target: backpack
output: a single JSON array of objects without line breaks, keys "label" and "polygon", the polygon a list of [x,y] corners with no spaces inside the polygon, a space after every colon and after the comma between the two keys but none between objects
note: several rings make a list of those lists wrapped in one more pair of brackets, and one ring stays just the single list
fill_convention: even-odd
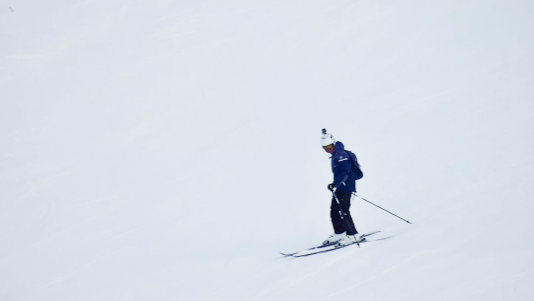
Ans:
[{"label": "backpack", "polygon": [[352,169],[351,171],[356,181],[362,178],[363,178],[363,173],[357,160],[357,159],[356,155],[352,152],[348,150],[345,150],[349,156],[350,162],[351,160]]}]

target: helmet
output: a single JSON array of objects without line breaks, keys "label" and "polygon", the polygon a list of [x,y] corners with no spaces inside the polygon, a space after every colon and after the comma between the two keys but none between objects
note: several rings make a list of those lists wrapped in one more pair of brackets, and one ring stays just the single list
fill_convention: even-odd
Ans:
[{"label": "helmet", "polygon": [[336,141],[335,140],[334,136],[331,134],[327,133],[326,129],[322,129],[321,143],[326,152],[331,153],[333,153]]}]

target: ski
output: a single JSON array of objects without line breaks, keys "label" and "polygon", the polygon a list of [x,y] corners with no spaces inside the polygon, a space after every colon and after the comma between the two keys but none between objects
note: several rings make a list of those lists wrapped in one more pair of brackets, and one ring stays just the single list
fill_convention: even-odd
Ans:
[{"label": "ski", "polygon": [[340,246],[334,245],[327,249],[325,248],[321,250],[313,250],[309,251],[307,250],[300,252],[295,253],[297,254],[290,255],[290,256],[295,258],[313,255],[332,251],[346,247],[356,244],[368,243],[391,238],[393,236],[389,236],[391,237],[387,237],[378,239],[369,240],[365,238],[360,241],[356,243],[356,242],[342,246]]},{"label": "ski", "polygon": [[[294,258],[308,256],[316,254],[328,252],[346,247],[356,244],[356,242],[354,242],[343,246],[333,245],[328,247],[330,248],[324,248],[320,250],[307,250],[299,252],[295,254],[291,255],[291,257],[296,257]],[[358,244],[359,244],[367,242],[365,238],[358,242]]]},{"label": "ski", "polygon": [[[281,252],[279,253],[287,257],[290,256],[297,257],[304,256],[306,255],[299,255],[309,252],[309,254],[309,255],[318,253],[322,252],[326,252],[335,249],[334,247],[337,245],[337,241],[336,243],[326,245],[322,245],[303,250],[295,252],[289,253],[283,253]],[[363,234],[361,236],[362,240],[357,243],[364,242],[365,242],[365,238],[374,234],[381,232],[382,231],[376,231],[371,233]],[[310,252],[311,251],[316,251],[314,252]],[[348,244],[351,245],[353,244]]]}]

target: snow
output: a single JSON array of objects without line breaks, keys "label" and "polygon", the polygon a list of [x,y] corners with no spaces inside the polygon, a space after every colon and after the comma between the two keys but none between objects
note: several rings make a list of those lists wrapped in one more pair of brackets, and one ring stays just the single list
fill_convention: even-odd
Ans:
[{"label": "snow", "polygon": [[[165,300],[485,300],[532,300],[534,296],[533,186],[534,152],[534,3],[524,0],[379,1],[259,0],[133,1],[115,0],[0,1],[0,301]],[[325,127],[357,155],[365,175],[357,184],[361,196],[414,223],[406,223],[355,197],[352,210],[359,232],[379,231],[389,239],[298,259],[282,258],[279,254],[313,246],[331,234],[327,185],[331,180],[328,157],[319,144],[321,129]]]}]

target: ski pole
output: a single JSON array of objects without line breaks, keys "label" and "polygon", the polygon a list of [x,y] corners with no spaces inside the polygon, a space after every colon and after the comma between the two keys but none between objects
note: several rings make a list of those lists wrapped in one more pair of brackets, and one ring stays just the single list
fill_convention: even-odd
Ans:
[{"label": "ski pole", "polygon": [[[343,209],[341,206],[340,202],[335,193],[335,191],[332,191],[334,197],[338,205],[341,218],[344,220],[347,226],[347,230],[351,228],[349,222],[345,219]],[[357,232],[356,228],[355,230],[356,232],[353,236],[355,241],[359,248],[361,248],[358,240],[356,236]]]},{"label": "ski pole", "polygon": [[355,193],[354,194],[355,196],[375,206],[395,216],[400,219],[401,219],[406,222],[410,224],[412,224],[412,223],[400,217],[385,209],[365,199],[359,196]]}]

